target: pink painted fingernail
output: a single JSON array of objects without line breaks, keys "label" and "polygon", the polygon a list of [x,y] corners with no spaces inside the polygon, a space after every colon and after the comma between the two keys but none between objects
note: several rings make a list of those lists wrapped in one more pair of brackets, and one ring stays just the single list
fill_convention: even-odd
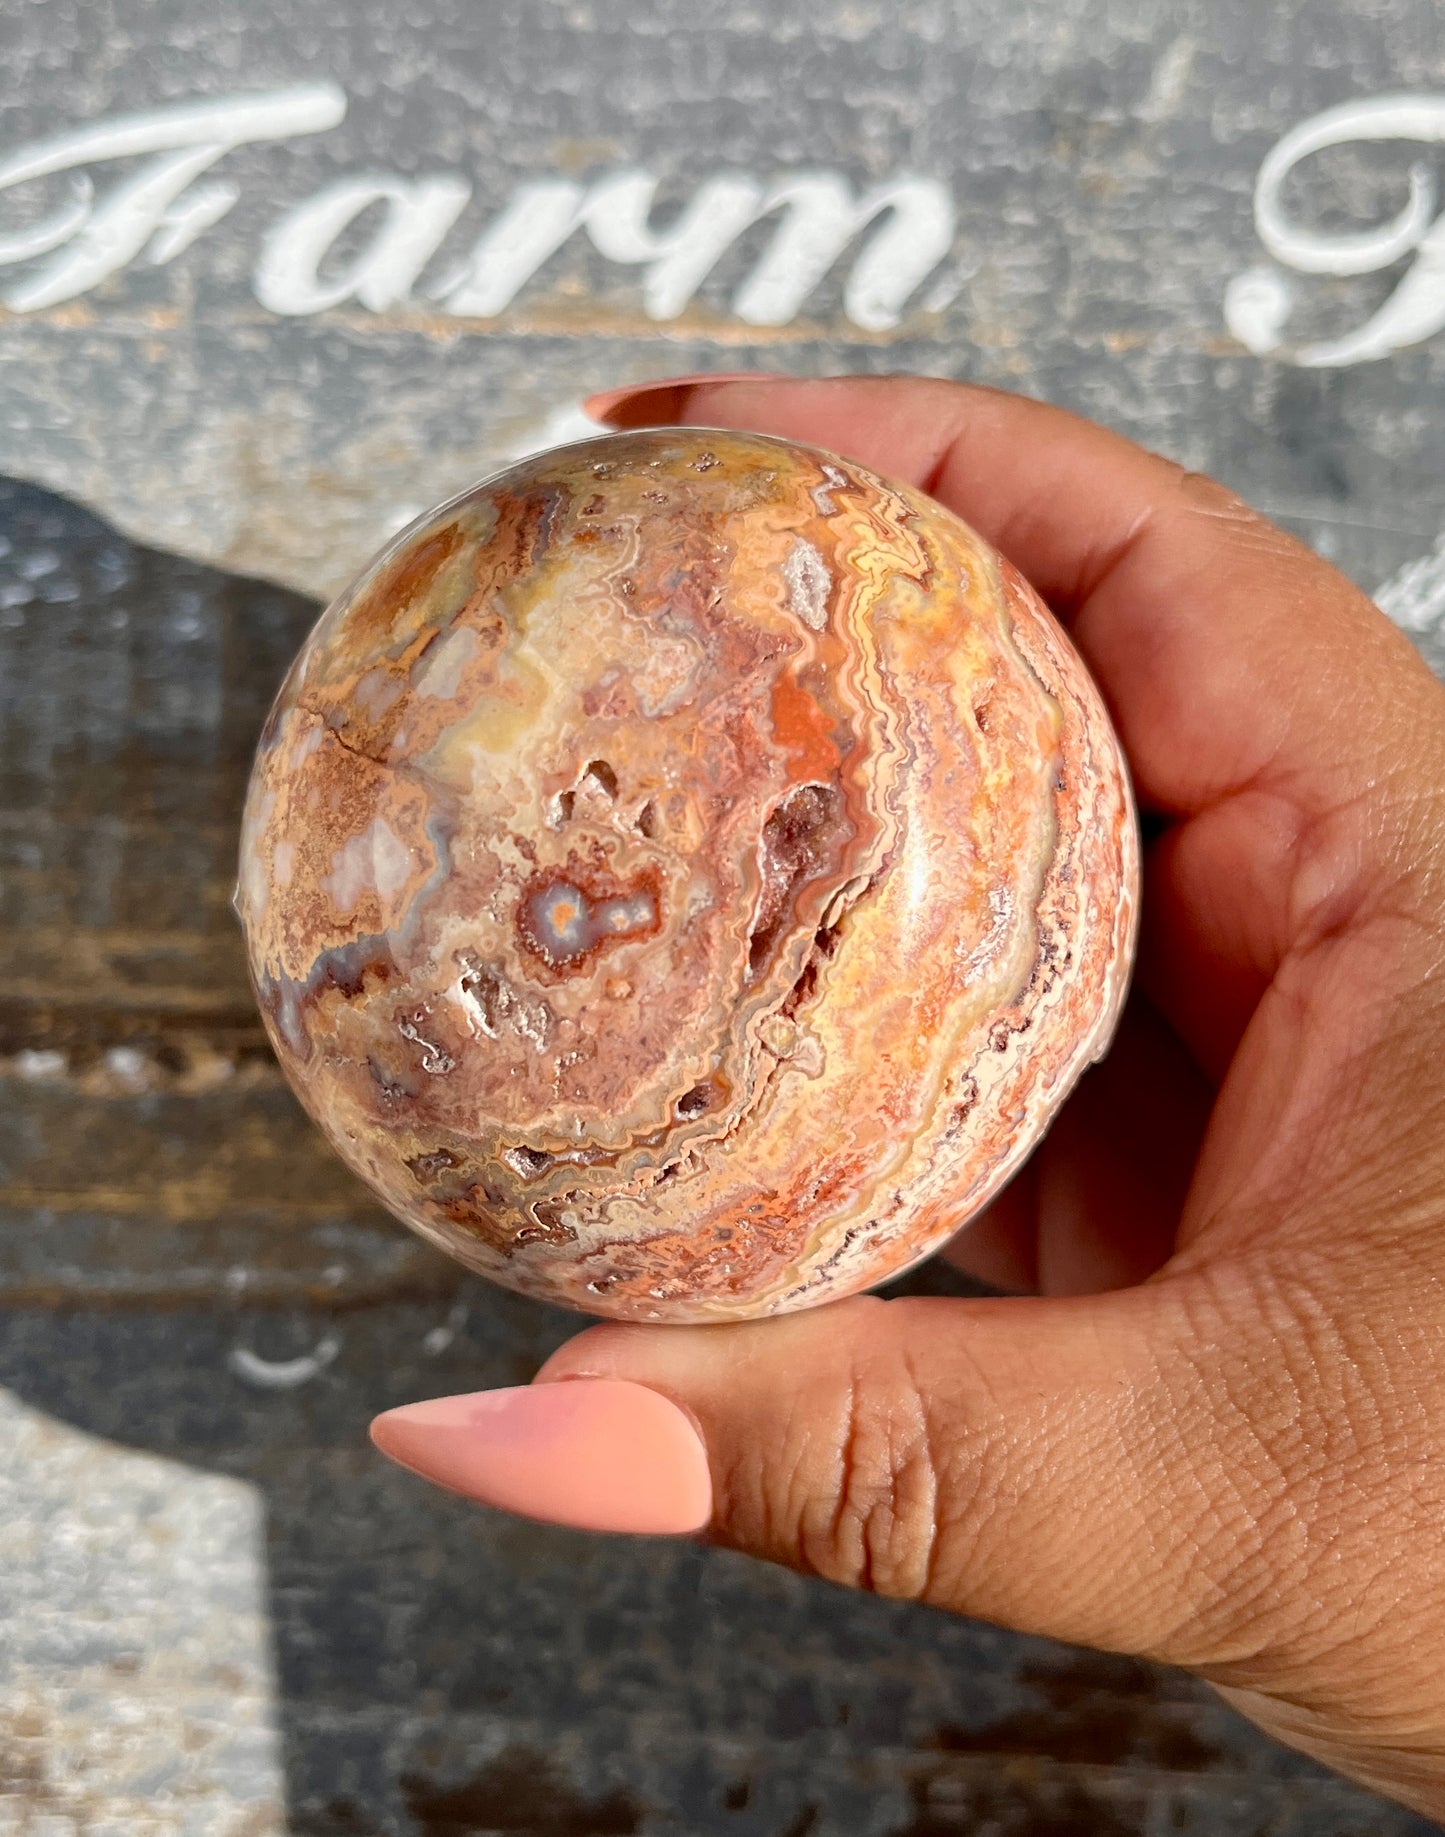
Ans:
[{"label": "pink painted fingernail", "polygon": [[[675,419],[688,393],[699,385],[735,382],[767,382],[796,379],[767,372],[708,372],[642,382],[595,394],[583,400],[583,411],[592,419],[604,424],[627,426],[667,423]],[[644,406],[647,413],[639,419],[638,409]]]},{"label": "pink painted fingernail", "polygon": [[602,1532],[681,1534],[699,1531],[710,1519],[712,1491],[705,1447],[687,1415],[659,1392],[624,1379],[582,1378],[440,1398],[389,1410],[372,1421],[370,1438],[383,1454],[432,1482],[484,1504],[545,1522]]}]

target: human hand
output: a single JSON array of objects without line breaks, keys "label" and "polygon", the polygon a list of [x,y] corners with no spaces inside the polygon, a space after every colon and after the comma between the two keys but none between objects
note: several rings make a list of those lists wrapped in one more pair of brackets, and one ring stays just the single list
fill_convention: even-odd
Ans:
[{"label": "human hand", "polygon": [[1067,623],[1111,706],[1149,829],[1137,986],[1110,1056],[1086,1076],[1024,1172],[949,1251],[955,1262],[1018,1294],[974,1300],[860,1298],[770,1322],[705,1328],[596,1325],[560,1349],[532,1387],[409,1407],[377,1419],[377,1445],[440,1483],[511,1510],[594,1527],[686,1531],[827,1577],[1066,1640],[1188,1666],[1274,1735],[1429,1814],[1445,1814],[1445,1222],[1445,691],[1364,593],[1223,489],[1063,411],[994,391],[916,378],[665,384],[604,399],[610,424],[743,427],[821,445],[934,493],[1013,560]]}]

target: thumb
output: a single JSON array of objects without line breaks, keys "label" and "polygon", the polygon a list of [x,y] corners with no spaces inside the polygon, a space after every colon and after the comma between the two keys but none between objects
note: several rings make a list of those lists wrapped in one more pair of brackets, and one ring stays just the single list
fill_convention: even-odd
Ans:
[{"label": "thumb", "polygon": [[701,1429],[713,1482],[712,1539],[843,1584],[927,1602],[1024,1630],[1094,1645],[1151,1649],[1171,1632],[1188,1563],[1179,1564],[1179,1584],[1152,1577],[1155,1601],[1141,1620],[1139,1561],[1160,1559],[1159,1462],[1170,1444],[1175,1399],[1160,1378],[1158,1348],[1170,1309],[1162,1286],[1078,1299],[859,1298],[782,1318],[738,1325],[672,1328],[608,1324],[587,1331],[555,1353],[539,1376],[626,1378],[660,1392],[688,1412]]},{"label": "thumb", "polygon": [[[1160,1282],[1100,1297],[966,1300],[860,1298],[765,1322],[698,1327],[598,1325],[561,1347],[528,1390],[483,1394],[517,1400],[512,1446],[548,1469],[518,1485],[518,1455],[498,1452],[495,1422],[479,1431],[478,1398],[412,1406],[380,1419],[373,1432],[382,1449],[455,1490],[531,1515],[602,1528],[693,1529],[707,1514],[706,1498],[690,1524],[650,1519],[638,1500],[689,1496],[684,1469],[698,1456],[688,1419],[705,1445],[713,1541],[838,1581],[1079,1643],[1197,1663],[1191,1640],[1213,1586],[1201,1554],[1202,1485],[1186,1455],[1192,1438],[1218,1458],[1202,1419],[1177,1284]],[[612,1476],[597,1495],[598,1427],[605,1420]],[[558,1435],[553,1424],[563,1408],[578,1433]],[[1210,1534],[1230,1542],[1211,1499]],[[436,1424],[431,1453],[417,1415]],[[546,1455],[534,1428],[545,1416]],[[641,1404],[630,1429],[629,1395]]]}]

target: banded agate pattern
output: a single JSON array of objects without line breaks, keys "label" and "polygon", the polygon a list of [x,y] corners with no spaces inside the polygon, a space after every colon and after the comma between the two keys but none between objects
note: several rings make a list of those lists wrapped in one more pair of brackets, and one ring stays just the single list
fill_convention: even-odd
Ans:
[{"label": "banded agate pattern", "polygon": [[662,1321],[738,1318],[807,1306],[876,1284],[928,1255],[998,1191],[1037,1140],[1079,1073],[1107,1045],[1127,983],[1137,912],[1138,843],[1125,772],[1101,699],[1065,635],[1016,570],[931,499],[831,455],[755,435],[660,429],[601,438],[532,458],[432,512],[400,536],[323,616],[287,678],[261,741],[244,817],[239,902],[259,1004],[285,1074],[338,1152],[399,1218],[456,1257],[509,1287],[598,1314]]}]

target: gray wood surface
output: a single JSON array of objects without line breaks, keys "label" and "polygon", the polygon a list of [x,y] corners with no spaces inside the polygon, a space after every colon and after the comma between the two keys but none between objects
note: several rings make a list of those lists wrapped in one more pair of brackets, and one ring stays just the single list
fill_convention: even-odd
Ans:
[{"label": "gray wood surface", "polygon": [[[1264,1740],[1184,1677],[842,1592],[699,1548],[583,1538],[514,1523],[434,1494],[368,1452],[365,1420],[390,1402],[525,1378],[573,1323],[466,1277],[388,1221],[329,1156],[280,1084],[250,1002],[230,900],[239,799],[264,708],[317,603],[402,518],[516,450],[572,431],[584,388],[686,368],[921,369],[1006,383],[1079,407],[1234,484],[1376,590],[1439,667],[1445,631],[1445,350],[1417,249],[1349,274],[1309,270],[1321,243],[1380,226],[1406,204],[1409,163],[1443,166],[1423,102],[1416,143],[1341,138],[1287,178],[1279,196],[1317,243],[1287,260],[1262,245],[1251,202],[1269,150],[1323,110],[1407,91],[1445,107],[1445,59],[1434,0],[1318,0],[1261,14],[1241,0],[939,4],[494,3],[109,4],[10,8],[0,18],[0,239],[72,213],[50,250],[0,263],[0,621],[0,1836],[602,1836],[1401,1837],[1428,1827]],[[903,184],[953,211],[944,250],[885,325],[858,278],[867,229],[807,288],[795,257],[769,307],[758,283],[790,206],[737,238],[671,318],[654,317],[668,218],[724,175],[759,186]],[[312,267],[313,291],[371,272],[371,291],[312,308],[277,233],[344,186],[458,178],[472,190],[407,293],[382,300],[383,201]],[[334,126],[220,152],[119,262],[116,191],[153,164],[182,107],[330,86],[343,102]],[[486,316],[442,286],[516,197],[565,182],[583,188],[594,215]],[[623,260],[625,211],[596,188],[629,170],[658,179],[650,261]],[[111,267],[63,299],[35,302],[86,251],[80,171]],[[1381,355],[1300,361],[1367,325],[1414,284]],[[147,110],[129,154],[77,163],[75,134]]]}]

